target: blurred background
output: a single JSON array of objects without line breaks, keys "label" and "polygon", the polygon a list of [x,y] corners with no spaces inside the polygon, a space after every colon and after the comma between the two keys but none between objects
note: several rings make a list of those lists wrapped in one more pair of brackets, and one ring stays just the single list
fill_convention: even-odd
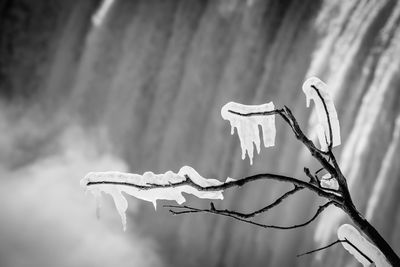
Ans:
[{"label": "blurred background", "polygon": [[[75,0],[1,0],[0,8],[0,266],[333,266],[359,266],[340,245],[313,255],[296,258],[296,254],[324,245],[335,240],[337,227],[348,220],[339,210],[330,207],[318,220],[303,228],[287,231],[267,230],[228,219],[209,215],[172,216],[162,207],[155,212],[152,204],[129,198],[127,231],[123,232],[119,217],[109,196],[103,198],[100,220],[96,218],[94,199],[79,188],[79,180],[89,171],[119,170],[140,173],[150,170],[156,173],[177,172],[182,165],[190,165],[205,177],[225,180],[227,176],[237,178],[263,172],[273,172],[305,179],[302,167],[319,168],[286,125],[277,118],[277,138],[275,147],[262,150],[252,166],[242,160],[238,137],[230,135],[230,125],[220,117],[220,108],[228,101],[257,104],[273,101],[277,107],[289,106],[306,132],[312,137],[315,114],[306,107],[301,85],[309,76],[318,76],[330,86],[341,125],[342,145],[334,149],[349,183],[356,205],[396,250],[400,253],[400,210],[398,193],[400,188],[400,2],[393,0],[360,1],[278,0],[141,0]],[[225,201],[216,202],[217,207],[248,211],[263,207],[292,187],[265,181],[227,192]],[[312,216],[322,201],[310,192],[301,192],[257,220],[264,223],[286,225],[299,223]],[[208,207],[209,203],[187,196],[188,204],[199,207]]]}]

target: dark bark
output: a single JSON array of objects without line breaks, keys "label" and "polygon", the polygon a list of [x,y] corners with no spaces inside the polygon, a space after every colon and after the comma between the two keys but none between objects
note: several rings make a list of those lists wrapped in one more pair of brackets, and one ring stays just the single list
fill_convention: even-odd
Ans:
[{"label": "dark bark", "polygon": [[354,223],[360,230],[363,233],[368,237],[385,256],[389,263],[393,266],[400,266],[400,259],[396,252],[392,248],[386,241],[379,233],[357,210],[352,203],[345,203],[342,209],[345,211]]}]

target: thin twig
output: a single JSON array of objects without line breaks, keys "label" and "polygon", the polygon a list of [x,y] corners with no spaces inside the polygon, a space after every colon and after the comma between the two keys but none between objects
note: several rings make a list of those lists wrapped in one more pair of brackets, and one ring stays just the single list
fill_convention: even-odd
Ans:
[{"label": "thin twig", "polygon": [[246,219],[237,216],[228,212],[223,211],[214,209],[202,209],[196,208],[189,206],[167,205],[163,207],[179,209],[175,210],[170,209],[169,211],[174,215],[190,214],[197,213],[210,213],[219,215],[232,218],[246,223],[258,226],[264,228],[270,228],[284,230],[293,229],[305,226],[309,224],[315,220],[329,205],[335,204],[332,200],[322,205],[321,205],[313,216],[313,217],[306,221],[300,224],[290,225],[292,226],[287,226],[269,225],[256,222]]},{"label": "thin twig", "polygon": [[373,262],[371,258],[370,258],[347,239],[341,240],[339,239],[325,246],[300,254],[297,255],[297,257],[299,257],[312,254],[316,252],[321,251],[325,249],[329,248],[337,244],[342,243],[346,243],[353,247],[357,252],[365,258],[368,262],[372,264]]},{"label": "thin twig", "polygon": [[327,245],[310,251],[296,255],[297,257],[301,257],[307,255],[312,254],[316,252],[321,251],[328,248],[333,246],[339,243],[345,242],[345,240],[337,240]]},{"label": "thin twig", "polygon": [[278,198],[272,203],[260,209],[250,213],[243,213],[235,211],[225,209],[223,210],[219,210],[215,209],[214,205],[211,201],[211,210],[221,213],[234,215],[235,216],[243,218],[251,218],[262,213],[264,213],[282,203],[282,201],[289,197],[290,196],[303,189],[305,188],[295,185],[293,189],[287,192]]},{"label": "thin twig", "polygon": [[319,180],[314,176],[313,176],[308,168],[304,167],[304,169],[303,170],[306,175],[306,176],[310,178],[310,182],[320,187]]}]

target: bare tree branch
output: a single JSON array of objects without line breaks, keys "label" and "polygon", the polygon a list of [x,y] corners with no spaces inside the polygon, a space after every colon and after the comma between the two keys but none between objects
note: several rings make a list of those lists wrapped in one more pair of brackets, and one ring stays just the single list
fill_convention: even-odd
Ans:
[{"label": "bare tree branch", "polygon": [[[305,188],[295,185],[293,189],[287,192],[278,198],[272,203],[260,209],[250,213],[242,213],[225,209],[226,210],[218,210],[219,212],[224,213],[230,214],[238,217],[245,218],[250,218],[254,217],[271,209],[277,206],[282,203],[282,201],[289,197],[290,196],[303,189]],[[212,202],[211,203],[211,210],[217,211],[214,206]]]},{"label": "bare tree branch", "polygon": [[297,257],[299,257],[312,254],[316,252],[324,250],[333,246],[340,243],[346,243],[353,247],[358,252],[370,263],[374,263],[367,255],[360,250],[353,244],[348,240],[347,239],[341,240],[337,240],[325,246],[300,254],[297,255]]},{"label": "bare tree branch", "polygon": [[333,246],[340,243],[345,242],[345,240],[337,240],[325,246],[309,251],[307,251],[307,252],[296,255],[297,257],[301,257],[303,256],[312,254],[316,252],[324,250]]},{"label": "bare tree branch", "polygon": [[252,221],[235,215],[229,211],[216,209],[212,204],[210,209],[202,209],[196,208],[189,206],[169,205],[165,205],[163,207],[179,209],[175,210],[170,209],[169,211],[174,215],[188,214],[199,213],[210,213],[232,218],[246,223],[258,226],[264,228],[270,228],[284,230],[299,228],[307,225],[314,221],[329,205],[335,204],[334,201],[330,201],[322,205],[321,205],[313,216],[313,217],[306,221],[302,223],[289,226],[268,225]]},{"label": "bare tree branch", "polygon": [[336,169],[331,165],[327,159],[325,159],[325,156],[330,156],[329,150],[328,152],[326,152],[319,149],[318,149],[312,141],[308,139],[302,131],[297,121],[289,108],[285,106],[284,109],[284,113],[281,113],[281,116],[287,116],[288,120],[291,124],[294,132],[297,139],[303,143],[308,149],[311,153],[313,157],[317,159],[320,163],[331,175],[336,176]]}]

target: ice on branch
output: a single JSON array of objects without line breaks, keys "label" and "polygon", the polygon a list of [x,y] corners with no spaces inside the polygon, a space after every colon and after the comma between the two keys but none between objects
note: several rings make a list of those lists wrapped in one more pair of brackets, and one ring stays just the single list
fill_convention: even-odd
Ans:
[{"label": "ice on branch", "polygon": [[[275,114],[267,115],[262,113],[273,111],[276,108],[272,102],[260,105],[245,105],[233,102],[229,102],[221,108],[221,114],[222,118],[229,121],[231,126],[231,134],[233,135],[236,128],[240,141],[242,153],[242,159],[244,160],[247,152],[249,157],[251,166],[253,162],[254,148],[253,144],[255,145],[258,154],[260,151],[260,145],[259,126],[261,126],[264,146],[267,147],[274,146],[276,133],[275,124]],[[253,114],[250,116],[247,114]]]},{"label": "ice on branch", "polygon": [[320,184],[321,182],[321,187],[334,190],[338,190],[339,189],[339,185],[337,179],[336,179],[330,175],[332,174],[327,173],[321,177]]},{"label": "ice on branch", "polygon": [[[317,135],[321,146],[321,150],[327,151],[330,144],[330,139],[332,142],[331,147],[337,146],[341,144],[340,132],[340,128],[337,113],[331,96],[327,85],[319,79],[315,77],[313,77],[306,80],[303,85],[303,91],[306,95],[307,107],[311,106],[310,105],[310,101],[313,100],[315,104],[316,111],[318,120],[318,124],[316,127]],[[332,133],[332,139],[331,138],[331,131]]]},{"label": "ice on branch", "polygon": [[[117,210],[120,215],[124,229],[126,229],[126,212],[128,204],[126,199],[122,192],[140,199],[147,201],[152,202],[155,208],[158,199],[175,201],[179,204],[185,203],[185,199],[182,194],[183,192],[194,195],[200,198],[211,199],[223,199],[222,190],[216,191],[201,191],[195,188],[188,183],[184,183],[187,175],[193,183],[203,187],[213,186],[223,184],[215,179],[206,179],[199,174],[192,168],[188,166],[184,166],[176,173],[169,171],[163,174],[155,174],[152,172],[145,172],[143,175],[119,172],[89,172],[81,181],[81,186],[94,195],[98,199],[103,192],[111,195],[114,201]],[[228,178],[227,181],[231,181],[234,179]],[[181,185],[172,186],[181,183]]]},{"label": "ice on branch", "polygon": [[[345,240],[349,241],[352,245],[345,242],[342,242],[343,247],[351,254],[364,266],[390,267],[391,266],[387,261],[385,257],[380,250],[368,241],[362,236],[358,230],[351,225],[347,224],[343,224],[338,228],[337,233],[339,240]],[[365,257],[366,255],[373,263],[372,263]],[[359,252],[360,250],[365,256]],[[353,244],[357,249],[352,246]]]}]

